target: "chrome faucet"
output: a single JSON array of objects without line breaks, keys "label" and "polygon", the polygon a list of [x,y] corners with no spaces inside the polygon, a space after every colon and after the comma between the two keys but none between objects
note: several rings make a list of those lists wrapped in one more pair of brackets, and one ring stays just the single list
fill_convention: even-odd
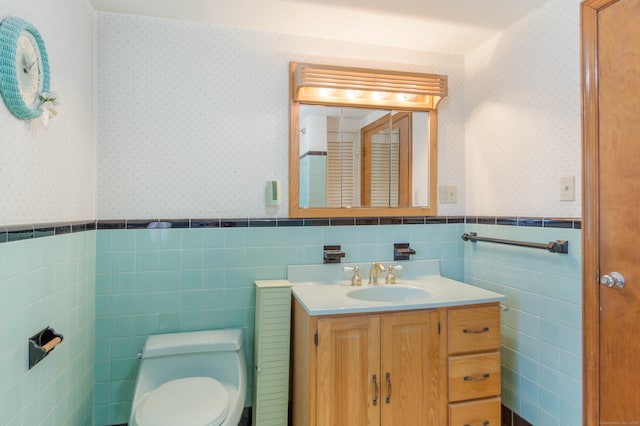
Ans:
[{"label": "chrome faucet", "polygon": [[386,270],[385,266],[380,263],[374,261],[371,265],[369,276],[369,280],[368,281],[369,285],[378,285],[378,271],[380,271],[385,272]]}]

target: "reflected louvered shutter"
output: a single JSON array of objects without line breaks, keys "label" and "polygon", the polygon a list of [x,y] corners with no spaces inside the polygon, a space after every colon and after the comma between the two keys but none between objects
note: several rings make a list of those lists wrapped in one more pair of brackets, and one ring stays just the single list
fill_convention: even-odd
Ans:
[{"label": "reflected louvered shutter", "polygon": [[390,136],[388,132],[375,134],[372,138],[370,158],[371,162],[371,207],[398,207],[399,147],[397,129]]},{"label": "reflected louvered shutter", "polygon": [[327,207],[350,207],[357,205],[354,201],[356,182],[357,134],[345,132],[341,134],[338,132],[329,131],[327,141]]}]

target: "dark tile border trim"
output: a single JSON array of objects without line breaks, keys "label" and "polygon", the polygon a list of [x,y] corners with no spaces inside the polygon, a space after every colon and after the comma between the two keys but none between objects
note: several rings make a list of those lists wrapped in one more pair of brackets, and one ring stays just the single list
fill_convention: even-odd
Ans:
[{"label": "dark tile border trim", "polygon": [[374,226],[380,225],[380,218],[378,217],[359,217],[355,219],[355,223],[357,226],[372,225],[376,225]]},{"label": "dark tile border trim", "polygon": [[303,226],[330,226],[330,219],[328,218],[311,218],[309,219],[304,219],[303,222]]},{"label": "dark tile border trim", "polygon": [[500,225],[511,226],[517,226],[518,222],[518,218],[516,217],[498,217],[496,221],[496,224]]},{"label": "dark tile border trim", "polygon": [[50,223],[31,225],[13,225],[0,227],[0,243],[12,242],[30,239],[81,232],[92,230],[96,230],[96,221],[80,221],[68,223]]},{"label": "dark tile border trim", "polygon": [[582,220],[578,218],[497,217],[489,216],[441,216],[433,217],[411,216],[409,217],[372,217],[350,218],[310,218],[306,219],[292,218],[214,218],[192,219],[139,219],[117,220],[80,221],[68,223],[55,223],[45,224],[0,226],[0,243],[10,242],[42,237],[96,230],[151,229],[164,229],[171,228],[188,229],[211,228],[303,227],[316,226],[358,226],[436,224],[481,224],[562,229],[582,229]]},{"label": "dark tile border trim", "polygon": [[[276,222],[277,227],[295,227],[304,226],[304,220],[302,219],[294,219],[282,218],[278,218]],[[251,227],[251,222],[250,225]]]},{"label": "dark tile border trim", "polygon": [[34,237],[34,227],[31,225],[22,227],[20,226],[7,226],[7,242],[11,242],[18,241],[26,239],[30,239]]},{"label": "dark tile border trim", "polygon": [[[221,219],[218,218],[214,219],[191,219],[190,226],[192,228],[219,228],[220,226],[220,220]],[[261,219],[257,219],[255,220],[259,220]]]},{"label": "dark tile border trim", "polygon": [[108,220],[101,220],[96,222],[96,229],[99,230],[125,229],[126,229],[126,221]]}]

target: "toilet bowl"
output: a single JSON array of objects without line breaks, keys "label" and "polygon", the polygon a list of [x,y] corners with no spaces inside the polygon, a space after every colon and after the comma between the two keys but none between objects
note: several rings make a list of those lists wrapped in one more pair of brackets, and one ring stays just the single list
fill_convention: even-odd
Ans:
[{"label": "toilet bowl", "polygon": [[242,415],[247,390],[246,375],[246,365],[244,357],[242,331],[238,329],[214,330],[154,335],[148,337],[141,353],[129,423],[130,426],[237,426]]}]

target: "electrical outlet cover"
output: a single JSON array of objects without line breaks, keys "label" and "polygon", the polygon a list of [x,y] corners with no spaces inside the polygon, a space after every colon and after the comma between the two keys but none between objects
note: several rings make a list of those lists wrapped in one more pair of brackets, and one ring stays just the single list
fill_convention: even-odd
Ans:
[{"label": "electrical outlet cover", "polygon": [[442,204],[453,204],[457,202],[457,187],[454,185],[440,185],[439,188],[439,202]]}]

